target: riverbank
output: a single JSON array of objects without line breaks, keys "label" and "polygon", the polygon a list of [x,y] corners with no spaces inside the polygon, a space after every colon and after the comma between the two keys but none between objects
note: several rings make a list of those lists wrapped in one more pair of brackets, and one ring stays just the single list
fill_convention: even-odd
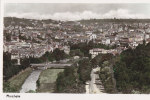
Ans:
[{"label": "riverbank", "polygon": [[10,88],[15,88],[16,91],[13,92],[17,92],[16,93],[20,91],[18,90],[20,90],[22,85],[25,81],[28,76],[29,76],[32,71],[33,70],[29,67],[24,70],[20,72],[16,75],[9,79],[8,81],[10,85]]},{"label": "riverbank", "polygon": [[40,75],[38,81],[39,79],[39,87],[37,88],[37,92],[44,93],[48,92],[49,93],[53,93],[55,89],[56,84],[55,84],[58,74],[59,73],[64,71],[64,69],[47,69],[43,71],[42,71]]}]

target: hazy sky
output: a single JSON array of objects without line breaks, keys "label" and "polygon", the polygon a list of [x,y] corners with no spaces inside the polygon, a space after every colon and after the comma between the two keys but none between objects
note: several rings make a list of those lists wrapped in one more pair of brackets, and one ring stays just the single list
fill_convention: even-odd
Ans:
[{"label": "hazy sky", "polygon": [[28,4],[23,3],[13,4],[8,3],[10,4],[5,4],[4,15],[6,17],[10,16],[14,17],[25,18],[42,19],[46,19],[65,20],[74,20],[87,19],[94,18],[98,19],[107,18],[115,18],[113,17],[120,18],[150,18],[150,4],[110,4],[80,4],[82,3],[76,4],[65,3],[60,4],[48,3],[50,4],[38,3],[26,3]]}]

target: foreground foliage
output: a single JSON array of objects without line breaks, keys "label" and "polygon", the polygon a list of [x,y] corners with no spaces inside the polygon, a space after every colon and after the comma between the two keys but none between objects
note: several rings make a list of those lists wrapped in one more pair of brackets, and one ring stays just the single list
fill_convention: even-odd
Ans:
[{"label": "foreground foliage", "polygon": [[7,81],[5,82],[4,80],[3,85],[3,92],[7,92],[5,93],[10,92],[17,92],[18,93],[20,91],[21,87],[25,80],[30,74],[32,71],[32,69],[30,68],[28,68],[18,74],[14,76]]},{"label": "foreground foliage", "polygon": [[132,93],[134,91],[138,91],[142,93],[150,93],[150,60],[150,44],[149,42],[146,46],[144,42],[144,44],[140,44],[140,45],[135,48],[137,49],[128,49],[122,52],[120,56],[120,60],[114,65],[114,73],[116,80],[117,84],[117,88],[120,92],[127,93]]},{"label": "foreground foliage", "polygon": [[56,92],[59,93],[57,92],[62,93],[85,93],[85,82],[89,80],[90,80],[90,74],[92,69],[91,66],[89,59],[82,59],[84,60],[80,60],[78,64],[77,63],[72,66],[73,67],[67,68],[65,69],[64,72],[59,73],[58,76],[56,83]]}]

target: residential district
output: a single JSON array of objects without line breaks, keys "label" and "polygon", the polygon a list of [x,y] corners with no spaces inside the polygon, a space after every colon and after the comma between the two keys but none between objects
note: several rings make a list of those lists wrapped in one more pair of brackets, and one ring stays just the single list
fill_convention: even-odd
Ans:
[{"label": "residential district", "polygon": [[[134,48],[139,45],[137,44],[142,44],[145,39],[146,43],[150,42],[150,23],[142,22],[132,22],[134,23],[124,22],[120,23],[114,22],[104,22],[106,23],[97,22],[89,23],[91,24],[82,23],[79,21],[66,21],[68,22],[63,21],[43,20],[22,19],[12,18],[5,18],[4,33],[4,52],[8,51],[9,52],[11,53],[11,59],[18,59],[31,56],[34,57],[41,57],[46,51],[53,52],[54,49],[59,48],[60,50],[64,50],[65,53],[69,54],[70,50],[69,43],[77,44],[77,43],[93,41],[96,43],[99,43],[107,45],[117,45],[117,48],[108,50],[103,49],[99,48],[94,48],[88,51],[91,55],[92,53],[92,58],[93,58],[100,53],[111,53],[114,55],[119,54],[128,47]],[[19,65],[19,60],[18,63]]]}]

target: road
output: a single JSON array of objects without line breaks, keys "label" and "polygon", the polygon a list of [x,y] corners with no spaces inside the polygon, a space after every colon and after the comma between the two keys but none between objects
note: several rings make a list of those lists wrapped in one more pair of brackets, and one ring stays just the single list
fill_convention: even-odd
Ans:
[{"label": "road", "polygon": [[86,93],[89,94],[99,94],[104,93],[104,88],[102,84],[101,80],[99,80],[99,75],[95,73],[98,72],[100,69],[100,67],[96,67],[98,68],[94,68],[91,72],[91,76],[90,74],[91,78],[91,81],[86,82],[85,89],[86,87]]},{"label": "road", "polygon": [[59,69],[71,67],[72,64],[53,64],[51,63],[47,64],[43,63],[45,64],[31,64],[31,67],[35,69],[43,69],[41,70],[49,68],[54,69]]},{"label": "road", "polygon": [[45,66],[51,66],[49,67],[56,66],[62,66],[60,67],[65,66],[71,66],[73,64],[54,64],[50,63],[46,64],[45,63],[43,64],[31,64],[31,66],[36,66],[40,67]]}]

